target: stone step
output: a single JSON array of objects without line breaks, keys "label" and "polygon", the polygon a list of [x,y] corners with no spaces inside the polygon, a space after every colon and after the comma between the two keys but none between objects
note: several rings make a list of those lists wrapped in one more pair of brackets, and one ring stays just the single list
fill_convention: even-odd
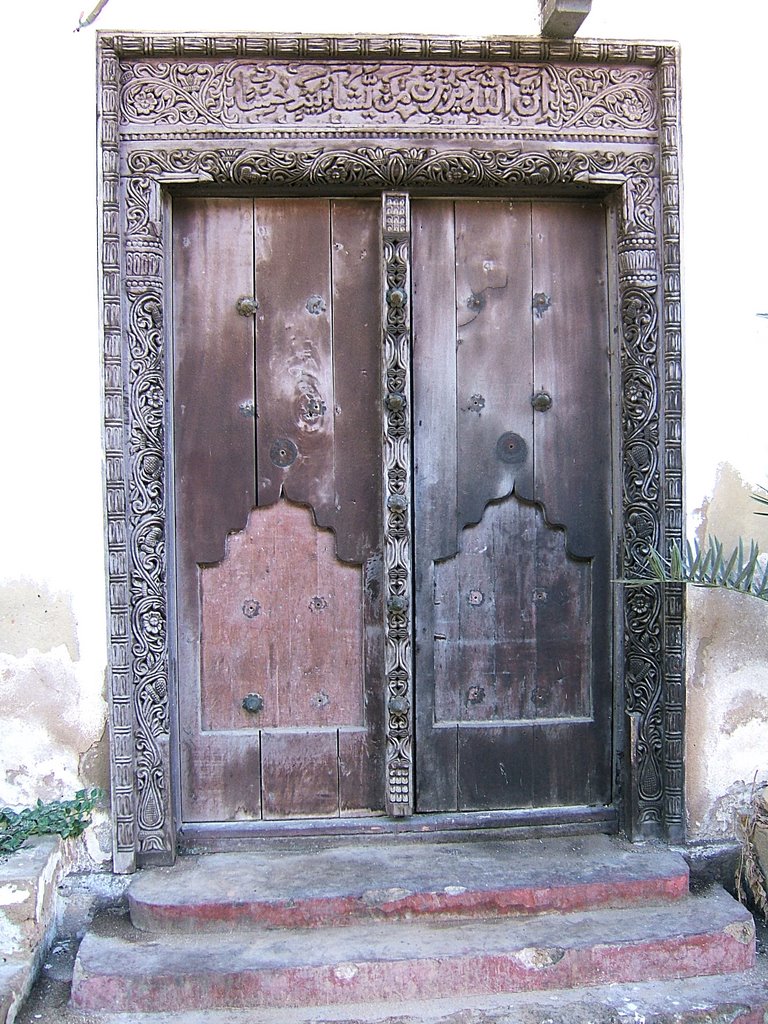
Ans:
[{"label": "stone step", "polygon": [[21,1024],[764,1024],[768,1018],[768,961],[746,972],[663,982],[619,983],[568,990],[562,989],[502,996],[445,998],[403,1002],[392,1000],[359,1004],[331,1005],[259,1011],[229,1009],[147,1013],[132,1011],[125,1013],[79,1011],[70,1006],[58,1006],[49,1014],[38,1012],[46,1008],[34,1003]]},{"label": "stone step", "polygon": [[144,870],[130,886],[129,903],[133,925],[144,930],[196,931],[258,925],[274,927],[318,926],[363,920],[441,915],[470,917],[573,910],[680,899],[688,890],[688,868],[683,858],[663,847],[636,847],[615,838],[600,835],[563,839],[507,841],[496,839],[441,843],[380,841],[366,844],[340,840],[334,845],[310,844],[245,854],[216,854],[180,859],[174,867]]},{"label": "stone step", "polygon": [[150,1012],[232,1008],[278,1008],[385,1001],[395,996],[401,1000],[567,989],[599,984],[682,978],[746,971],[755,964],[754,924],[750,914],[721,889],[665,904],[517,917],[461,920],[429,918],[358,923],[341,928],[239,930],[236,934],[143,934],[133,929],[127,917],[105,933],[95,928],[83,939],[74,968],[72,1005],[87,1011]]}]

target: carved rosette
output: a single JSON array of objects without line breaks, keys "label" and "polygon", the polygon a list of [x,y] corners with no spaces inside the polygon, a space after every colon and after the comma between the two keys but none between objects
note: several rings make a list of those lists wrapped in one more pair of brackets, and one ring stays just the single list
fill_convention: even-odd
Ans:
[{"label": "carved rosette", "polygon": [[[293,190],[493,190],[498,194],[584,192],[614,196],[621,345],[620,417],[622,510],[617,572],[628,577],[640,570],[649,544],[664,546],[682,535],[678,114],[678,68],[675,48],[605,41],[520,39],[466,40],[383,38],[116,36],[100,40],[101,220],[110,621],[110,691],[116,867],[128,871],[135,861],[172,856],[174,836],[170,797],[163,417],[165,386],[162,325],[165,224],[160,189],[178,183]],[[679,835],[683,821],[683,599],[679,588],[627,588],[624,596],[625,705],[632,724],[631,826],[637,833]],[[412,795],[410,732],[411,686],[409,631],[410,554],[408,422],[407,302],[404,311],[391,303],[398,273],[407,275],[407,242],[395,232],[385,239],[384,388],[403,380],[404,409],[386,408],[385,451],[386,590],[394,602],[387,610],[388,796],[392,813],[407,813]],[[388,103],[377,68],[404,65],[404,76],[391,78],[397,105],[357,122],[355,91],[363,73],[374,75],[365,85]],[[428,97],[419,93],[416,65],[429,71],[465,108],[427,115]],[[252,89],[254,70],[278,68],[284,77],[276,98]],[[288,104],[320,96],[326,109],[279,122]],[[356,61],[366,66],[300,85],[298,75]],[[500,89],[513,116],[502,123],[492,108]],[[492,139],[502,133],[528,135],[524,148]],[[122,223],[118,210],[120,158],[125,182]],[[566,83],[560,94],[543,95],[546,82]],[[531,72],[531,107],[520,106],[528,88],[527,69]],[[241,83],[228,95],[223,83]]]},{"label": "carved rosette", "polygon": [[410,382],[411,345],[410,326],[410,210],[408,194],[387,192],[382,197],[383,285],[382,321],[383,459],[383,562],[385,629],[384,662],[386,685],[386,806],[390,815],[403,816],[413,813],[413,695],[411,638],[412,632],[412,574]]}]

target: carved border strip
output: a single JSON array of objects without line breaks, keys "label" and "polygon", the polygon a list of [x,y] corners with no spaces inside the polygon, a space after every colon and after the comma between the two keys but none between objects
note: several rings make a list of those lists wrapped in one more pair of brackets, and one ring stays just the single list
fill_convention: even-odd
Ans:
[{"label": "carved border strip", "polygon": [[125,182],[124,289],[127,302],[126,323],[130,414],[128,484],[130,527],[129,541],[131,581],[130,601],[136,762],[136,824],[139,852],[145,861],[166,855],[171,846],[167,622],[165,452],[164,412],[166,391],[163,332],[165,255],[159,214],[153,217],[152,203],[158,186],[146,177],[132,177]]},{"label": "carved border strip", "polygon": [[[685,532],[683,511],[682,388],[682,310],[680,257],[679,64],[676,49],[667,47],[663,52],[659,70],[659,100],[661,127],[662,252],[664,332],[663,353],[664,364],[665,548],[674,540],[680,541]],[[681,841],[685,835],[684,800],[684,642],[684,587],[671,586],[665,589],[665,648],[664,681],[665,711],[664,734],[665,795],[664,822],[670,838]]]},{"label": "carved border strip", "polygon": [[247,36],[226,33],[197,35],[154,35],[105,33],[101,38],[118,56],[130,59],[156,57],[238,57],[288,59],[388,59],[450,61],[462,59],[482,62],[495,60],[514,61],[566,61],[590,63],[658,65],[666,48],[654,43],[612,40],[516,38],[462,38],[411,36],[361,36],[335,37],[295,35]]},{"label": "carved border strip", "polygon": [[[677,69],[675,48],[645,48],[646,62],[664,61],[658,88],[662,112],[661,165],[647,147],[626,151],[570,148],[567,141],[532,152],[471,148],[464,142],[452,149],[362,146],[304,150],[210,143],[207,149],[176,148],[159,140],[145,149],[127,148],[123,223],[125,320],[124,336],[129,348],[129,371],[122,381],[129,401],[123,419],[116,418],[116,374],[127,372],[115,347],[116,321],[114,243],[118,144],[114,114],[119,67],[111,48],[102,41],[102,282],[105,340],[105,437],[107,465],[113,767],[115,786],[116,864],[129,869],[136,849],[140,859],[172,856],[175,836],[170,810],[167,677],[164,452],[162,409],[164,400],[162,315],[163,226],[151,207],[164,184],[195,181],[289,189],[320,186],[332,189],[450,187],[519,189],[569,185],[620,189],[618,249],[622,343],[623,539],[620,571],[629,574],[641,565],[648,543],[661,544],[681,535],[682,523],[680,431],[679,219],[677,189]],[[653,587],[629,591],[625,603],[626,707],[635,724],[633,830],[645,834],[678,834],[682,829],[683,603],[679,593],[670,591],[663,602]],[[129,491],[130,625],[123,611],[126,565],[120,500]],[[122,424],[130,433],[130,464],[127,470],[118,433]],[[129,767],[135,768],[135,792],[128,792]],[[128,665],[127,637],[131,640],[132,666]]]},{"label": "carved border strip", "polygon": [[413,693],[411,641],[413,612],[411,603],[413,560],[411,522],[411,393],[410,376],[411,354],[410,309],[410,199],[406,193],[385,192],[382,197],[383,288],[382,305],[382,390],[385,413],[382,443],[383,481],[383,566],[385,621],[384,667],[387,689],[386,699],[387,723],[385,760],[386,770],[386,808],[394,816],[405,816],[413,813]]},{"label": "carved border strip", "polygon": [[104,404],[105,483],[108,596],[109,661],[107,682],[111,744],[110,768],[113,812],[113,863],[116,871],[130,871],[135,867],[134,760],[133,699],[130,658],[129,595],[126,508],[125,414],[123,407],[124,377],[120,290],[121,284],[121,266],[119,182],[118,101],[119,62],[113,50],[104,48],[100,69],[99,112],[101,139],[101,155],[99,185],[100,211],[99,233],[101,267],[100,286]]}]

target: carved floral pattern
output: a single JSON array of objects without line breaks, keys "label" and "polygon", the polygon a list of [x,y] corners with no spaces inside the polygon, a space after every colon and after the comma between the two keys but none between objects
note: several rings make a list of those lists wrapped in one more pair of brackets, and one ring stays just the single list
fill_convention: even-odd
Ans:
[{"label": "carved floral pattern", "polygon": [[647,178],[657,164],[650,153],[584,152],[554,149],[543,152],[516,152],[503,149],[456,149],[368,147],[301,150],[290,150],[274,147],[259,150],[250,146],[204,150],[184,149],[135,150],[129,154],[128,165],[132,173],[160,177],[191,176],[212,182],[293,187],[325,186],[411,188],[445,185],[490,187],[537,186],[613,181],[618,176],[628,179],[628,195],[625,201],[624,222],[628,232],[644,229],[655,230],[654,191]]},{"label": "carved floral pattern", "polygon": [[411,640],[412,540],[410,526],[410,468],[411,464],[410,397],[411,340],[410,335],[410,231],[409,198],[407,194],[385,193],[382,198],[383,250],[382,382],[385,412],[382,452],[384,482],[384,516],[383,561],[385,617],[384,667],[387,684],[387,721],[386,752],[387,808],[391,814],[402,816],[413,812],[413,737]]},{"label": "carved floral pattern", "polygon": [[225,61],[219,62],[158,60],[126,64],[121,85],[120,113],[122,124],[204,126],[313,125],[338,123],[376,126],[486,124],[557,130],[646,131],[655,124],[657,112],[652,69],[631,67],[589,67],[554,64],[497,65],[414,63],[318,63]]},{"label": "carved floral pattern", "polygon": [[131,582],[130,593],[131,647],[134,688],[136,798],[136,832],[139,853],[171,853],[173,848],[167,815],[169,778],[163,750],[169,729],[166,614],[165,492],[164,469],[165,445],[163,410],[164,388],[162,258],[157,232],[150,218],[151,182],[146,178],[134,178],[127,187],[126,266],[125,288],[128,300],[128,361],[130,409],[128,501],[129,505]]}]

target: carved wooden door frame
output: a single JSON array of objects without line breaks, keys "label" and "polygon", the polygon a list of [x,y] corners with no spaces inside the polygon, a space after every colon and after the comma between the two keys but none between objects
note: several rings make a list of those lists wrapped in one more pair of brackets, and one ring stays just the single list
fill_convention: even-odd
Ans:
[{"label": "carved wooden door frame", "polygon": [[[167,269],[170,197],[178,188],[208,194],[371,194],[389,191],[459,195],[603,197],[609,210],[612,291],[621,385],[615,415],[616,544],[616,578],[639,572],[649,543],[663,548],[682,535],[682,409],[679,232],[679,60],[675,45],[606,41],[497,38],[480,40],[420,37],[152,36],[103,34],[99,37],[100,239],[109,621],[109,693],[115,870],[172,860],[176,849],[176,810],[173,793],[174,689],[167,616],[173,597],[169,572],[168,404]],[[615,763],[623,825],[634,835],[683,839],[684,604],[681,587],[617,589],[617,660]]]}]

